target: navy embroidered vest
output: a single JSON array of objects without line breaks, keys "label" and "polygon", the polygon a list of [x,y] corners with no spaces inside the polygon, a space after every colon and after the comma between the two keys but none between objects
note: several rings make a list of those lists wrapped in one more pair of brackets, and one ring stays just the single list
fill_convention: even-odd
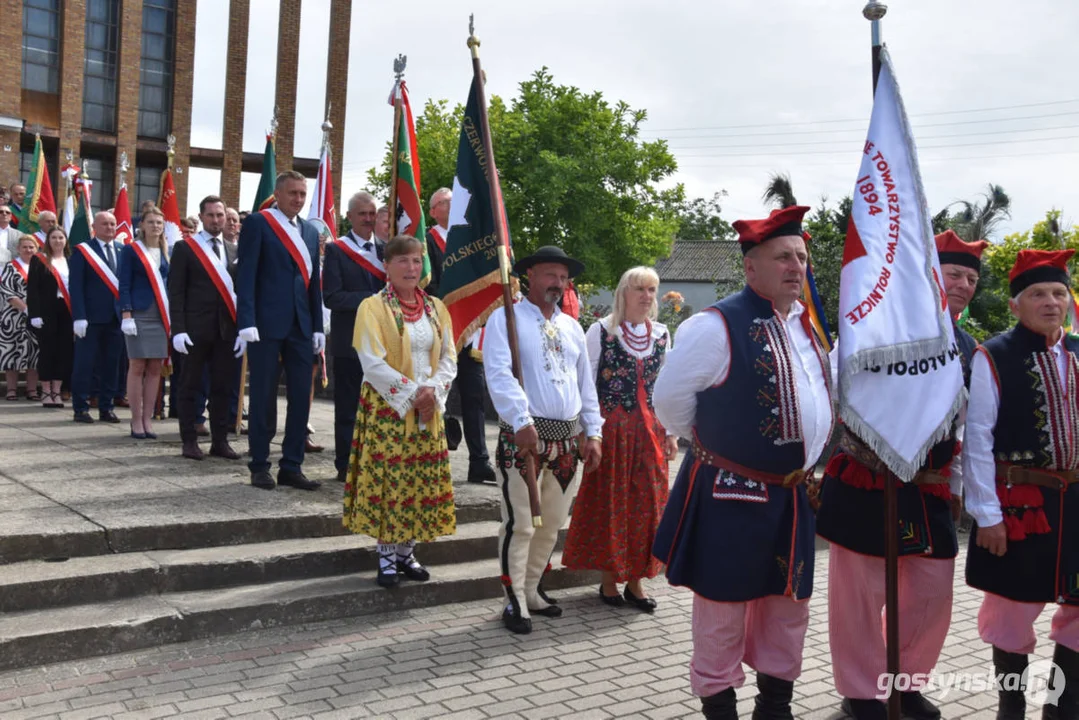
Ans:
[{"label": "navy embroidered vest", "polygon": [[1076,396],[1079,391],[1079,367],[1076,356],[1079,351],[1079,341],[1070,336],[1065,337],[1064,346],[1068,353],[1066,387],[1061,386],[1054,356],[1048,346],[1046,337],[1027,328],[1020,323],[1010,330],[983,343],[997,382],[1000,399],[998,417],[994,430],[994,456],[997,461],[1056,470],[1075,469],[1079,464],[1077,436],[1079,429],[1079,404]]},{"label": "navy embroidered vest", "polygon": [[[806,452],[796,391],[796,377],[787,336],[771,302],[755,293],[747,286],[740,292],[724,298],[709,308],[723,315],[726,322],[731,353],[729,372],[722,383],[698,393],[694,433],[705,449],[742,466],[764,472],[783,475],[803,468]],[[831,393],[828,361],[813,335],[829,394]]]},{"label": "navy embroidered vest", "polygon": [[[617,335],[608,332],[606,327],[601,322],[600,339],[601,353],[597,376],[597,393],[603,415],[606,416],[619,405],[629,412],[635,410],[638,404],[638,385],[637,358],[626,351]],[[643,359],[642,376],[649,408],[652,409],[653,390],[667,347],[667,335],[654,340],[651,354]]]}]

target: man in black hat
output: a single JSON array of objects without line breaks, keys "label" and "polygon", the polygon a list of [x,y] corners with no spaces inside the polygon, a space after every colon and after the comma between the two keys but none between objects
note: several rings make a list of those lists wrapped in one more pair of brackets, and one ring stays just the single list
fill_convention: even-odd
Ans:
[{"label": "man in black hat", "polygon": [[[521,382],[514,378],[507,336],[505,308],[496,309],[487,322],[484,346],[484,368],[490,396],[501,421],[496,462],[501,470],[502,506],[499,557],[507,601],[502,620],[510,631],[523,634],[531,633],[531,614],[560,617],[562,610],[540,587],[560,530],[566,519],[575,490],[579,457],[583,459],[588,470],[597,467],[601,456],[601,430],[603,424],[582,327],[557,307],[569,280],[583,270],[583,265],[555,246],[546,246],[515,264],[514,271],[528,277],[528,296],[513,306],[521,365]],[[542,528],[533,528],[526,483],[524,479],[525,457],[533,457],[541,506]]]}]

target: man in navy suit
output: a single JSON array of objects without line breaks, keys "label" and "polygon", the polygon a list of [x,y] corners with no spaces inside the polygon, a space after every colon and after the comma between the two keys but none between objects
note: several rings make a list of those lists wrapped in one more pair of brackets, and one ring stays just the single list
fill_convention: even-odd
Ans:
[{"label": "man in navy suit", "polygon": [[[69,288],[71,298],[74,333],[76,337],[72,377],[72,396],[75,422],[93,423],[89,410],[89,398],[96,374],[98,381],[98,401],[99,419],[104,422],[120,423],[113,410],[114,399],[117,394],[121,353],[124,346],[117,307],[118,285],[119,249],[114,246],[116,219],[112,213],[100,212],[95,215],[93,225],[94,238],[78,246],[71,254]],[[94,253],[93,258],[84,253]]]},{"label": "man in navy suit", "polygon": [[346,214],[352,226],[350,233],[327,245],[323,275],[324,303],[331,312],[330,350],[333,360],[335,419],[335,463],[338,481],[345,482],[363,374],[362,367],[353,345],[353,335],[357,310],[362,301],[381,290],[385,284],[385,274],[382,262],[384,244],[375,237],[376,203],[370,193],[360,192],[351,197]]},{"label": "man in navy suit", "polygon": [[[237,324],[240,336],[247,344],[250,378],[249,439],[251,482],[256,488],[273,489],[277,483],[313,491],[322,484],[305,477],[302,471],[306,439],[314,355],[326,347],[323,326],[318,231],[298,216],[306,201],[306,178],[296,171],[287,171],[277,176],[274,194],[276,206],[250,215],[242,226],[238,246],[237,291]],[[269,445],[274,433],[268,425],[277,382],[279,357],[283,363],[287,387],[287,410],[284,439],[276,484],[270,472]]]}]

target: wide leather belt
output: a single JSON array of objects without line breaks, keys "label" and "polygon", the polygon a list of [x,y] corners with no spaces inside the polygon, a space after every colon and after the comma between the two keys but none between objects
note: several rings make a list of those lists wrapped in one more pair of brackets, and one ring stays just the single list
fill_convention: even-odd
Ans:
[{"label": "wide leather belt", "polygon": [[[873,451],[844,429],[843,435],[839,444],[839,449],[853,459],[875,474],[887,475],[894,475],[886,465]],[[918,485],[949,484],[949,479],[938,472],[926,470],[922,470],[915,474],[911,482]]]},{"label": "wide leather belt", "polygon": [[804,483],[814,470],[799,470],[783,475],[768,473],[743,466],[708,451],[694,438],[692,449],[695,458],[700,462],[758,482],[790,488]]},{"label": "wide leather belt", "polygon": [[1013,485],[1035,485],[1057,490],[1066,488],[1072,484],[1079,481],[1079,470],[1056,470],[1028,467],[997,462],[996,466],[997,480],[1002,483]]},{"label": "wide leather belt", "polygon": [[[538,417],[533,417],[533,424],[537,432],[539,439],[551,442],[566,441],[576,436],[580,431],[577,416],[568,420],[556,420]],[[510,434],[514,434],[512,427],[499,419],[499,427]]]}]

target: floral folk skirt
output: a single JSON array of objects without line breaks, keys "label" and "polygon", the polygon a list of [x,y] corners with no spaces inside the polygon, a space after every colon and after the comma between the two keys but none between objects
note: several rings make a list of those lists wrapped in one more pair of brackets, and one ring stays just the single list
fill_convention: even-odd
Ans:
[{"label": "floral folk skirt", "polygon": [[[605,418],[603,429],[602,458],[597,470],[584,474],[573,511],[562,560],[563,566],[573,569],[588,569],[614,573],[616,582],[625,582],[633,578],[653,578],[662,570],[662,563],[651,555],[651,551],[657,528],[668,498],[669,485],[667,460],[661,460],[662,446],[658,447],[648,432],[640,409],[628,412],[620,405]],[[653,428],[654,437],[662,444],[665,434],[656,422]]]},{"label": "floral folk skirt", "polygon": [[364,383],[361,391],[344,494],[343,524],[350,532],[367,535],[387,544],[411,541],[425,542],[456,533],[455,507],[447,443],[444,434],[415,426],[414,432],[406,433],[405,422],[368,383]]}]

